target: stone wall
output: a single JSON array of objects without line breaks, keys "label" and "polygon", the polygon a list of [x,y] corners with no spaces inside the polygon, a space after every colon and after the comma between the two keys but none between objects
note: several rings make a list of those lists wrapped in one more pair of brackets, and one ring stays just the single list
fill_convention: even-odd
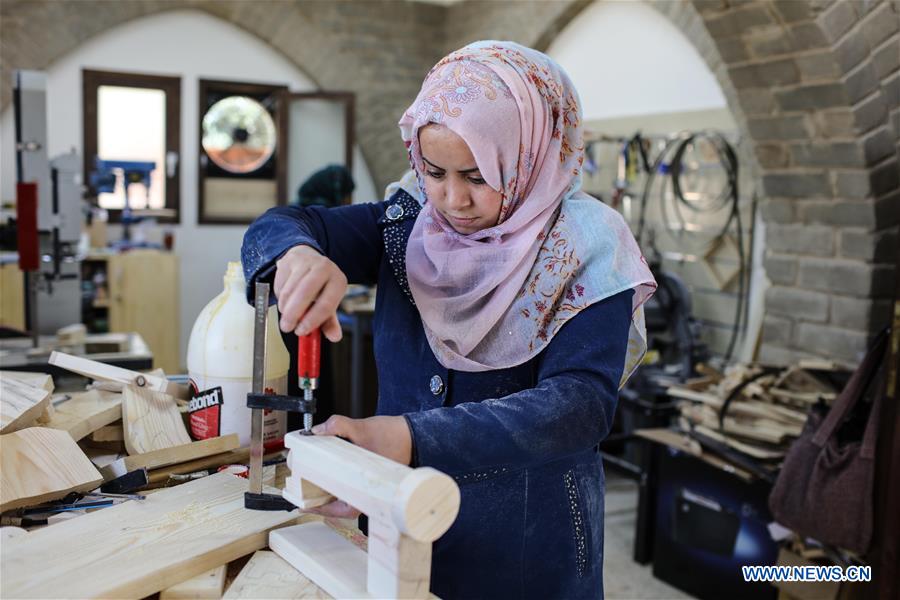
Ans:
[{"label": "stone wall", "polygon": [[[760,358],[781,364],[806,355],[856,362],[872,334],[888,322],[895,273],[900,213],[900,2],[884,0],[647,0],[690,38],[717,78],[743,133],[751,141],[755,160],[744,166],[754,173],[766,228],[766,272],[774,286],[768,291]],[[545,50],[556,34],[591,3],[587,0],[534,1],[468,0],[447,7],[399,0],[332,1],[266,1],[132,0],[128,2],[6,1],[0,7],[0,59],[3,81],[2,106],[9,104],[8,82],[13,68],[43,68],[93,35],[134,18],[180,7],[206,11],[254,33],[288,57],[324,88],[351,90],[357,93],[358,139],[377,185],[382,186],[407,166],[395,123],[415,94],[427,69],[443,54],[477,38],[510,39]]]},{"label": "stone wall", "polygon": [[204,11],[252,33],[291,60],[323,89],[352,91],[356,93],[357,137],[377,189],[381,189],[409,166],[396,124],[401,114],[418,92],[424,75],[441,54],[445,8],[425,3],[381,0],[354,2],[323,0],[288,1],[280,0],[136,0],[120,1],[98,0],[22,0],[15,2],[5,0],[0,6],[0,65],[2,69],[0,100],[5,108],[12,98],[9,86],[14,68],[43,69],[89,38],[128,21],[167,10],[190,9]]},{"label": "stone wall", "polygon": [[[773,286],[767,293],[760,359],[784,364],[803,356],[821,356],[855,363],[873,333],[889,322],[898,248],[900,213],[900,2],[841,0],[652,0],[648,1],[686,34],[717,78],[737,122],[754,147],[755,163],[743,166],[754,171],[766,229],[766,272]],[[554,39],[533,23],[546,23],[546,32],[557,33],[589,3],[577,0],[566,3],[525,3],[469,0],[452,7],[447,40],[450,48],[484,37],[510,38],[543,49]]]}]

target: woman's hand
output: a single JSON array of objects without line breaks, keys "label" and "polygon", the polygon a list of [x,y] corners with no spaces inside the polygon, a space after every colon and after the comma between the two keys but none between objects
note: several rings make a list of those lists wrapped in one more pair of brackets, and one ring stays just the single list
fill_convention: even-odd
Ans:
[{"label": "woman's hand", "polygon": [[276,262],[276,272],[274,282],[274,291],[281,314],[280,329],[285,332],[292,331],[299,336],[305,335],[317,327],[321,327],[322,334],[332,342],[340,341],[342,334],[336,311],[347,289],[347,278],[335,263],[309,246],[298,245],[292,248]]},{"label": "woman's hand", "polygon": [[[379,416],[363,419],[353,419],[335,414],[324,423],[315,426],[312,430],[315,435],[333,435],[347,439],[358,446],[405,465],[409,465],[412,459],[412,443],[411,434],[406,419],[401,416]],[[322,506],[306,511],[328,517],[347,518],[356,518],[360,512],[343,501],[338,500]]]}]

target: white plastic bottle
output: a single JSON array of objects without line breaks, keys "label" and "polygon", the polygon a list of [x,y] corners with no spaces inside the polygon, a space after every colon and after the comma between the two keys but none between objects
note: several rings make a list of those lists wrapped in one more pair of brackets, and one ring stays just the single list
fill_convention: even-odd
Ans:
[{"label": "white plastic bottle", "polygon": [[[224,291],[207,304],[194,323],[188,345],[187,366],[191,383],[191,434],[196,439],[205,439],[231,433],[238,433],[242,447],[250,442],[251,411],[246,405],[246,396],[252,388],[254,309],[247,303],[245,292],[246,283],[239,262],[229,262],[224,279]],[[267,327],[266,393],[286,394],[289,366],[289,356],[277,328],[278,319],[276,310],[273,305],[269,311]],[[286,430],[286,413],[275,410],[264,415],[263,436],[267,452],[281,448]]]}]

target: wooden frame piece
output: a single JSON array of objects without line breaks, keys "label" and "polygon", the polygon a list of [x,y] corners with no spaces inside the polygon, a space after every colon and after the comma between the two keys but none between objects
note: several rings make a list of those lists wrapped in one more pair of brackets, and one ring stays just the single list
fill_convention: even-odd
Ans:
[{"label": "wooden frame piece", "polygon": [[332,495],[357,508],[369,517],[368,554],[322,523],[309,523],[270,533],[269,544],[273,550],[332,596],[360,598],[426,598],[429,594],[432,542],[449,529],[459,512],[460,493],[455,481],[447,475],[428,467],[412,469],[333,436],[311,436],[292,431],[285,438],[285,445],[290,451],[288,462],[292,475],[286,479],[283,497],[303,509],[330,501]]},{"label": "wooden frame piece", "polygon": [[168,381],[165,377],[149,374],[141,373],[53,350],[47,362],[51,365],[97,380],[111,381],[127,385],[135,385],[139,387],[145,387],[151,390],[166,393],[176,398],[189,399],[189,391],[187,387]]},{"label": "wooden frame piece", "polygon": [[[173,177],[166,177],[165,208],[175,210],[175,216],[157,216],[157,221],[161,223],[180,223],[180,205],[181,139],[180,133],[181,117],[181,77],[177,77],[82,69],[82,103],[84,182],[90,182],[89,174],[94,170],[94,159],[98,150],[98,131],[97,92],[101,85],[156,89],[164,91],[166,95],[166,152],[180,156]],[[108,210],[110,222],[121,222],[121,210]],[[165,172],[167,165],[157,165]]]},{"label": "wooden frame piece", "polygon": [[124,443],[129,455],[145,454],[191,443],[191,439],[180,413],[175,398],[164,393],[133,385],[123,388],[122,413]]}]

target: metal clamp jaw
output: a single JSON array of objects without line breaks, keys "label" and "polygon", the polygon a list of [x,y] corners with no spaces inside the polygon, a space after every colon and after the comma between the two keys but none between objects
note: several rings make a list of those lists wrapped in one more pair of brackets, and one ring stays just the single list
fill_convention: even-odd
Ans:
[{"label": "metal clamp jaw", "polygon": [[316,403],[315,399],[310,400],[303,398],[286,395],[264,394],[257,394],[250,392],[247,396],[247,406],[252,409],[276,410],[290,412],[300,412],[306,414],[314,414],[316,411]]},{"label": "metal clamp jaw", "polygon": [[270,287],[268,283],[257,282],[255,286],[255,315],[253,361],[253,379],[251,392],[247,394],[247,405],[251,410],[251,432],[249,482],[249,491],[245,493],[244,504],[246,509],[270,511],[284,510],[289,511],[294,510],[296,506],[276,494],[262,492],[263,426],[263,415],[265,410],[277,410],[310,414],[315,413],[315,401],[291,396],[264,393],[266,355],[267,319]]}]

